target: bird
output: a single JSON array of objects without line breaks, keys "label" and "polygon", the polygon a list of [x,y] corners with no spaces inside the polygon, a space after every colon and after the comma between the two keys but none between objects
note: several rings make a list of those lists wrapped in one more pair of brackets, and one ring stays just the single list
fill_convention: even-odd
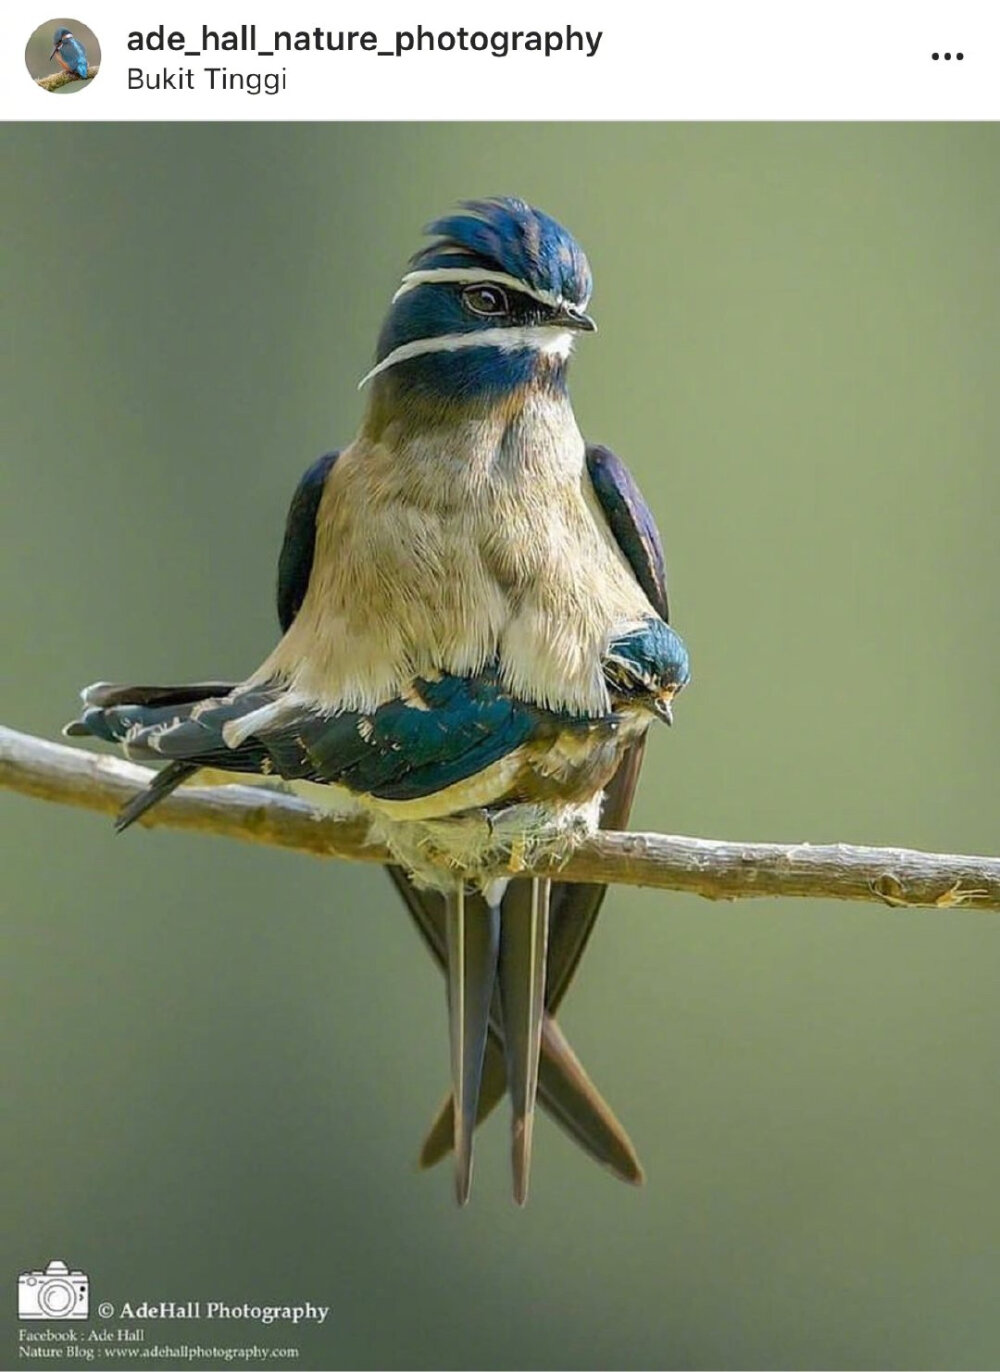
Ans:
[{"label": "bird", "polygon": [[88,75],[88,61],[85,47],[81,41],[73,35],[69,29],[62,27],[56,29],[53,38],[53,48],[49,61],[56,57],[64,70],[82,79],[86,79]]},{"label": "bird", "polygon": [[154,686],[96,683],[82,691],[83,711],[63,732],[116,743],[130,759],[166,764],[116,818],[121,831],[197,773],[254,774],[280,784],[319,786],[332,808],[354,808],[389,854],[389,876],[446,979],[452,1087],[423,1145],[420,1162],[429,1167],[453,1151],[456,1200],[470,1199],[475,1129],[508,1092],[514,1201],[527,1201],[536,1101],[595,1159],[624,1181],[641,1182],[644,1173],[628,1136],[585,1072],[555,1019],[604,899],[605,886],[560,881],[558,867],[599,827],[625,827],[651,725],[672,722],[674,699],[691,678],[687,647],[669,621],[663,548],[655,520],[626,464],[607,447],[584,441],[568,390],[568,363],[577,340],[597,329],[588,310],[593,276],[582,248],[562,224],[517,196],[469,200],[431,223],[390,302],[371,367],[360,383],[367,400],[354,441],[315,460],[292,495],[278,562],[277,605],[280,639],[258,668],[243,681]]}]

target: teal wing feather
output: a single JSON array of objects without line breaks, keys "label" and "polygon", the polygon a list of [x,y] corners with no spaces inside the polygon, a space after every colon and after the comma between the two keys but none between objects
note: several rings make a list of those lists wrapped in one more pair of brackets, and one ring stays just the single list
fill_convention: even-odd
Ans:
[{"label": "teal wing feather", "polygon": [[384,800],[405,801],[430,795],[476,775],[530,741],[538,741],[569,728],[592,729],[590,720],[577,722],[518,701],[506,692],[494,671],[485,671],[473,677],[443,676],[433,682],[414,678],[405,695],[368,712],[347,711],[331,714],[293,700],[285,704],[280,688],[238,689],[221,698],[203,698],[192,705],[132,703],[126,687],[117,692],[121,703],[96,706],[85,692],[85,710],[72,729],[118,743],[133,760],[164,761],[336,785]]}]

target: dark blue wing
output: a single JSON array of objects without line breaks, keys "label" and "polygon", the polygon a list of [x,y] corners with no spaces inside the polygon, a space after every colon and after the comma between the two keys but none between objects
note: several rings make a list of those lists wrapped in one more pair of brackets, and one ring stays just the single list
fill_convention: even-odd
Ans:
[{"label": "dark blue wing", "polygon": [[602,723],[544,710],[513,698],[503,689],[496,672],[485,671],[471,678],[444,675],[433,682],[415,678],[403,696],[368,712],[346,711],[331,715],[291,700],[285,707],[281,689],[238,690],[221,698],[199,696],[185,703],[173,697],[146,703],[124,690],[114,694],[114,703],[103,703],[109,688],[102,686],[84,694],[85,711],[71,729],[121,744],[128,757],[342,785],[356,794],[398,801],[428,796],[474,776],[528,742],[546,740],[567,729],[589,731]]},{"label": "dark blue wing", "polygon": [[304,600],[310,579],[315,551],[317,513],[326,480],[340,454],[336,451],[323,454],[304,474],[294,494],[288,513],[283,543],[279,557],[277,593],[278,616],[282,632],[287,632]]},{"label": "dark blue wing", "polygon": [[303,743],[319,778],[334,780],[357,793],[367,793],[386,800],[408,800],[432,794],[477,774],[528,741],[555,733],[557,717],[515,700],[504,691],[493,673],[484,673],[472,678],[445,676],[435,682],[415,681],[405,699],[387,702],[368,715],[348,712],[291,732]]},{"label": "dark blue wing", "polygon": [[656,523],[636,483],[624,463],[608,449],[600,445],[588,445],[586,453],[588,472],[600,505],[614,537],[648,599],[662,619],[668,620],[668,607],[663,549]]}]

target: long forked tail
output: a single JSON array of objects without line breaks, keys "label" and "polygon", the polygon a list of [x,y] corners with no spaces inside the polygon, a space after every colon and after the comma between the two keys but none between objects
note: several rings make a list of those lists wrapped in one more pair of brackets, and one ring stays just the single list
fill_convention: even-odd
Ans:
[{"label": "long forked tail", "polygon": [[[633,1185],[641,1185],[646,1177],[631,1139],[587,1073],[555,1018],[547,1012],[543,1018],[537,1099],[547,1113],[578,1146],[615,1177]],[[478,1126],[502,1100],[508,1086],[503,1044],[498,1031],[491,1026],[491,1036],[487,1043],[477,1115]],[[419,1166],[427,1170],[442,1161],[454,1147],[454,1100],[449,1092],[423,1142],[419,1156]]]},{"label": "long forked tail", "polygon": [[[645,1180],[641,1162],[627,1133],[586,1072],[554,1018],[574,974],[602,904],[606,887],[554,881],[551,888],[545,1002],[538,1073],[538,1100],[553,1120],[591,1157],[618,1179],[638,1186]],[[434,959],[447,974],[448,959],[445,935],[444,900],[437,892],[418,888],[400,867],[388,867],[388,873]],[[477,1126],[492,1112],[508,1089],[508,1069],[500,997],[494,996],[476,1112]],[[600,821],[603,828],[622,828],[626,825],[644,752],[641,740],[630,748],[607,791]],[[446,1157],[455,1144],[454,1097],[449,1093],[438,1111],[421,1147],[419,1166],[431,1168]],[[502,905],[530,902],[530,881],[518,877],[509,883]]]},{"label": "long forked tail", "polygon": [[518,884],[517,895],[527,888],[528,900],[514,898],[505,901],[501,917],[499,983],[508,1083],[512,1109],[511,1151],[515,1201],[522,1206],[527,1200],[543,1018],[545,1009],[545,980],[549,919],[550,880],[534,877],[529,883]]},{"label": "long forked tail", "polygon": [[471,1185],[473,1140],[491,1004],[496,976],[499,936],[499,911],[480,897],[466,892],[464,883],[446,897],[446,928],[448,971],[448,997],[452,1076],[455,1111],[456,1198],[461,1206],[467,1203]]},{"label": "long forked tail", "polygon": [[456,1195],[460,1205],[467,1203],[471,1186],[473,1138],[478,1117],[491,1016],[498,1019],[504,1045],[505,1074],[512,1105],[511,1146],[514,1200],[522,1206],[527,1198],[545,1007],[550,882],[546,879],[535,878],[517,883],[513,897],[505,895],[503,882],[493,902],[460,886],[445,898],[445,935],[452,1076]]},{"label": "long forked tail", "polygon": [[[551,901],[546,1009],[542,1024],[537,1099],[546,1112],[584,1151],[619,1179],[637,1186],[645,1180],[641,1164],[628,1135],[588,1075],[553,1017],[568,981],[566,959],[575,953],[569,942],[580,937],[581,912],[574,892],[585,891],[584,886],[564,887],[559,893],[573,897],[567,925],[561,928],[562,907]],[[385,868],[436,962],[447,972],[444,899],[439,893],[417,888],[400,867]],[[481,1079],[476,1119],[477,1127],[503,1099],[507,1089],[507,1072],[499,998],[494,996]],[[427,1170],[441,1162],[454,1147],[454,1102],[449,1091],[424,1141],[419,1156],[419,1166]],[[519,878],[509,884],[506,899],[513,899]],[[553,895],[558,891],[561,883],[553,883]]]}]

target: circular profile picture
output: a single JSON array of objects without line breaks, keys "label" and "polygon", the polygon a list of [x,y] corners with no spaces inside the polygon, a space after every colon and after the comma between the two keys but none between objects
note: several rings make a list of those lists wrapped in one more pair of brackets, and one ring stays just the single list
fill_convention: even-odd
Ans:
[{"label": "circular profile picture", "polygon": [[99,72],[101,53],[99,42],[93,30],[79,20],[63,16],[46,21],[31,34],[25,49],[25,61],[30,77],[40,89],[57,94],[73,93],[87,88]]}]

